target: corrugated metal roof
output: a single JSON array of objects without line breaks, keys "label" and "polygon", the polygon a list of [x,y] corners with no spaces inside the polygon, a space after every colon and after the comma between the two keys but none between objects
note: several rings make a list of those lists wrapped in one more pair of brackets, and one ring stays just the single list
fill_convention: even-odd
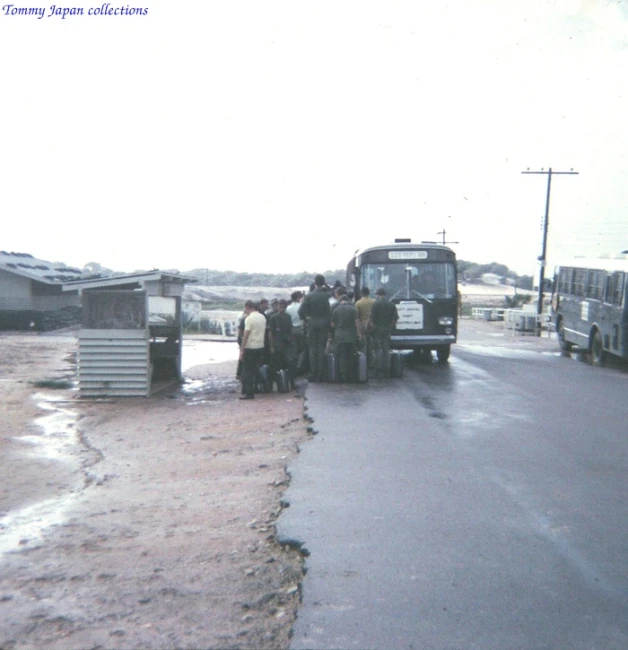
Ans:
[{"label": "corrugated metal roof", "polygon": [[60,284],[66,282],[79,280],[83,278],[83,272],[79,269],[69,267],[60,263],[54,263],[38,259],[27,253],[18,253],[14,252],[0,251],[0,268],[12,273],[19,275],[47,284]]},{"label": "corrugated metal roof", "polygon": [[89,278],[82,280],[72,281],[64,283],[63,291],[66,291],[101,288],[107,287],[112,289],[119,288],[143,288],[146,282],[157,281],[162,281],[171,282],[176,284],[193,283],[198,282],[198,279],[192,276],[187,276],[175,273],[155,269],[148,272],[113,276],[109,277],[95,278]]}]

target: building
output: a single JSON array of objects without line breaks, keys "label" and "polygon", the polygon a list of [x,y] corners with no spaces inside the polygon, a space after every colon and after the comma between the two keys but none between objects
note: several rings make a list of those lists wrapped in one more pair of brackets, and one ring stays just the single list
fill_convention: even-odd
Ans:
[{"label": "building", "polygon": [[149,272],[75,281],[64,284],[64,292],[80,291],[83,308],[82,327],[79,334],[78,374],[80,395],[86,397],[146,396],[168,383],[181,380],[182,326],[182,309],[181,298],[186,282],[196,282],[195,278],[155,269]]},{"label": "building", "polygon": [[31,254],[0,251],[0,330],[33,330],[40,331],[49,330],[80,323],[80,300],[78,291],[63,292],[62,287],[64,283],[83,279],[82,271],[62,264],[49,262],[35,258]]}]

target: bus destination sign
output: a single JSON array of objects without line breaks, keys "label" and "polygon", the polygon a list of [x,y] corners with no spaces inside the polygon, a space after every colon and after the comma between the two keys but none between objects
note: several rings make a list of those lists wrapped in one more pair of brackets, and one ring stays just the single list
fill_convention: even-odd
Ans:
[{"label": "bus destination sign", "polygon": [[428,251],[424,250],[417,250],[413,251],[389,251],[388,254],[389,259],[406,260],[418,260],[427,259],[428,255]]}]

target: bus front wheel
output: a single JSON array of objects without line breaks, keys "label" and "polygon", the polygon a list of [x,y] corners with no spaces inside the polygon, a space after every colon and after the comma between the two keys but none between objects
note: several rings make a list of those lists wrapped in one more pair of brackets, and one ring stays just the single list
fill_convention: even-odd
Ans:
[{"label": "bus front wheel", "polygon": [[600,366],[604,365],[606,354],[604,350],[603,345],[602,338],[600,333],[597,329],[593,336],[591,344],[591,360],[593,365]]},{"label": "bus front wheel", "polygon": [[451,349],[451,345],[447,344],[438,348],[436,350],[439,363],[443,363],[447,362],[448,358],[449,358]]},{"label": "bus front wheel", "polygon": [[565,340],[564,323],[562,317],[558,322],[557,329],[557,335],[559,346],[562,351],[567,352],[571,350],[572,344]]}]

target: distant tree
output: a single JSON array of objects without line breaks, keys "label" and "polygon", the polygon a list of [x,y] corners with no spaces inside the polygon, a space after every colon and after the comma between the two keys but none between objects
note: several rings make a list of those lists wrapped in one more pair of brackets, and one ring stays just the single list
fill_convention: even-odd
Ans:
[{"label": "distant tree", "polygon": [[508,277],[510,272],[507,266],[493,262],[493,263],[487,265],[489,273],[493,273],[496,275],[503,277]]},{"label": "distant tree", "polygon": [[506,308],[515,309],[521,306],[521,305],[529,303],[533,297],[529,294],[516,294],[512,296],[504,296],[505,304]]},{"label": "distant tree", "polygon": [[517,288],[529,290],[533,290],[533,277],[528,275],[516,276],[516,284]]},{"label": "distant tree", "polygon": [[[217,286],[274,287],[284,288],[309,286],[317,273],[321,272],[325,277],[330,286],[337,280],[344,284],[346,276],[346,269],[328,269],[324,271],[303,271],[296,273],[283,273],[275,274],[262,272],[258,273],[210,270],[203,268],[185,272],[185,275],[193,276],[203,285]],[[527,289],[532,289],[532,276],[520,276],[503,264],[495,262],[481,264],[463,260],[458,260],[459,277],[462,281],[470,283],[482,283],[482,274],[487,273],[497,274],[502,279],[502,284],[505,278],[512,279],[518,288]]]}]

